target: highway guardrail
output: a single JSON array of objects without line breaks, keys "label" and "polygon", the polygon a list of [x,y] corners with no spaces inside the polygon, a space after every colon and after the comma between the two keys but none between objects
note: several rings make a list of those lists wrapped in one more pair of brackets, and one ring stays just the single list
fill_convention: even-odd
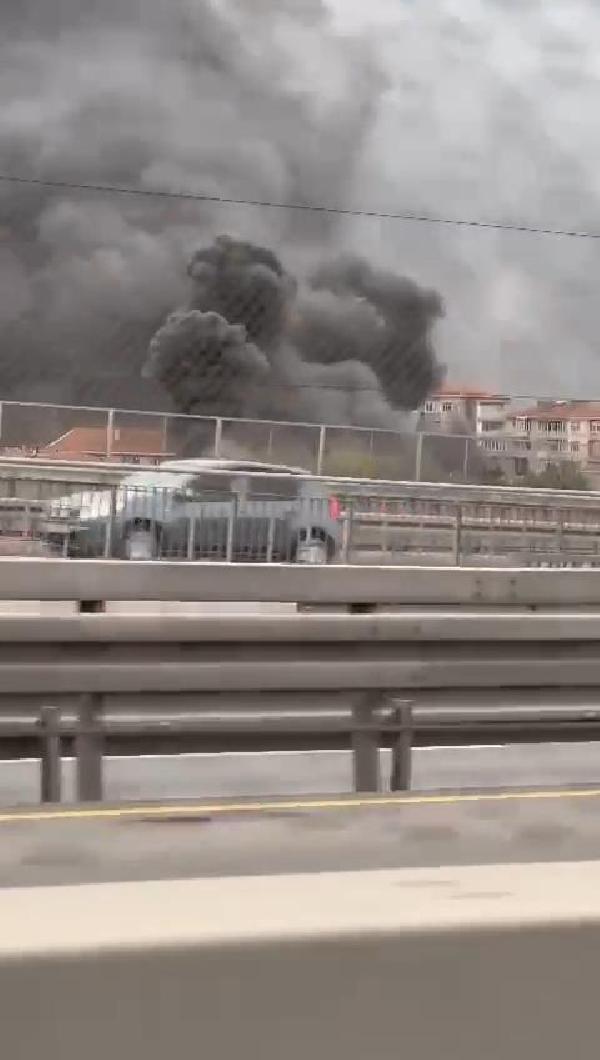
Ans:
[{"label": "highway guardrail", "polygon": [[[393,786],[410,785],[410,750],[416,737],[412,709],[476,710],[561,705],[577,712],[553,727],[579,731],[570,721],[587,721],[586,736],[595,736],[595,712],[600,696],[600,578],[579,571],[435,570],[423,568],[306,568],[266,566],[0,560],[0,599],[77,599],[82,613],[58,618],[20,616],[0,618],[0,706],[35,703],[41,709],[45,798],[56,798],[61,732],[60,711],[76,709],[77,722],[72,733],[78,765],[78,795],[83,801],[102,797],[102,759],[107,720],[116,700],[147,716],[149,735],[153,730],[152,708],[181,715],[169,731],[190,739],[209,732],[235,733],[234,719],[219,718],[219,709],[249,712],[237,729],[253,730],[254,740],[313,733],[347,738],[354,751],[355,789],[372,792],[380,787],[379,746],[393,745]],[[276,615],[135,616],[85,613],[110,600],[293,600],[335,609],[330,613]],[[289,696],[303,696],[305,717],[282,716],[282,701]],[[250,716],[258,698],[263,706],[259,726]]]}]

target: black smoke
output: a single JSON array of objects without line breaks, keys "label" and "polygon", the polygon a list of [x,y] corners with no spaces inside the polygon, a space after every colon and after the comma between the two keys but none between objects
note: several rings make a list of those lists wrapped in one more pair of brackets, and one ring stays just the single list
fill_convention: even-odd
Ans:
[{"label": "black smoke", "polygon": [[374,266],[355,255],[345,255],[323,264],[315,271],[304,299],[296,333],[296,340],[303,356],[312,361],[327,363],[356,360],[372,368],[389,403],[396,408],[415,409],[442,377],[432,343],[432,327],[443,314],[443,301],[436,291],[424,289],[408,278]]},{"label": "black smoke", "polygon": [[144,374],[161,382],[180,411],[202,414],[318,420],[378,427],[399,426],[399,412],[417,408],[442,374],[432,347],[431,329],[443,311],[440,297],[395,274],[374,268],[356,256],[322,263],[305,284],[299,283],[270,249],[221,235],[212,245],[195,253],[187,269],[192,283],[188,304],[171,315],[152,340]]},{"label": "black smoke", "polygon": [[[0,182],[0,397],[164,409],[168,392],[176,408],[217,411],[378,424],[391,423],[397,409],[411,406],[433,376],[420,338],[412,354],[404,338],[419,329],[409,321],[409,298],[396,306],[405,330],[365,287],[340,290],[320,279],[328,249],[341,246],[345,234],[330,214],[207,205],[176,198],[108,194]],[[388,83],[372,40],[338,31],[326,0],[105,0],[5,0],[0,6],[0,171],[71,184],[116,185],[157,193],[189,191],[231,199],[345,205],[362,200],[368,191],[359,187],[362,157]],[[385,351],[366,354],[372,320],[375,334],[385,330]],[[233,243],[212,242],[220,230],[237,233]],[[298,279],[260,242],[277,248]],[[401,378],[385,362],[389,357],[407,368]],[[207,322],[187,312],[218,314]],[[355,320],[351,343],[341,337]]]},{"label": "black smoke", "polygon": [[246,338],[246,330],[243,325],[230,323],[216,312],[189,309],[173,312],[158,331],[151,342],[148,362],[144,371],[149,377],[156,376],[171,396],[176,408],[184,413],[217,412],[221,415],[238,415],[241,409],[257,400],[254,390],[268,376],[268,361],[262,352]]}]

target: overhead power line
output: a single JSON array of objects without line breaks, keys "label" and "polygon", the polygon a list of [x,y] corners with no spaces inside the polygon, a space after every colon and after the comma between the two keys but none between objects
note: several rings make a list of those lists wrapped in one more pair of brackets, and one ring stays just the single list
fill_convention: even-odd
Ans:
[{"label": "overhead power line", "polygon": [[46,179],[10,174],[0,174],[0,183],[116,195],[190,201],[202,203],[286,211],[300,211],[333,215],[449,226],[503,231],[528,234],[569,238],[600,240],[600,232],[566,228],[538,226],[534,225],[427,214],[347,208],[313,203],[283,202],[264,199],[237,198],[189,191],[172,191],[161,189],[149,189],[117,185]]}]

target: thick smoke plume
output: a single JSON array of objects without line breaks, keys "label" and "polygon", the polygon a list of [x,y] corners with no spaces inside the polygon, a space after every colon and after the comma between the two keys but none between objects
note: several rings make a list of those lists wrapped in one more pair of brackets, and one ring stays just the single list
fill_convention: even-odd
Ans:
[{"label": "thick smoke plume", "polygon": [[431,328],[443,311],[440,297],[403,278],[372,267],[360,258],[342,258],[321,264],[306,284],[298,284],[270,249],[222,236],[207,248],[194,254],[189,267],[191,290],[188,306],[173,313],[153,338],[144,374],[161,382],[180,410],[199,414],[314,419],[379,427],[399,426],[398,410],[415,409],[438,380],[440,371],[431,344]]},{"label": "thick smoke plume", "polygon": [[222,415],[238,415],[241,408],[252,402],[249,395],[259,381],[268,375],[268,361],[257,347],[246,340],[246,330],[242,325],[231,324],[217,313],[191,309],[177,311],[170,315],[153,339],[150,349],[150,358],[144,373],[151,377],[155,374],[172,398],[176,407],[185,413],[218,411]]},{"label": "thick smoke plume", "polygon": [[[164,409],[168,392],[176,409],[395,425],[399,409],[412,407],[435,380],[437,369],[430,345],[431,326],[440,310],[438,297],[357,260],[335,259],[344,235],[328,214],[207,205],[181,200],[0,184],[0,397]],[[325,0],[72,0],[8,0],[0,6],[0,154],[3,171],[50,180],[172,191],[188,190],[235,199],[351,204],[363,197],[357,174],[388,81],[368,36],[337,31]],[[234,241],[213,240],[221,230],[236,233]]]}]

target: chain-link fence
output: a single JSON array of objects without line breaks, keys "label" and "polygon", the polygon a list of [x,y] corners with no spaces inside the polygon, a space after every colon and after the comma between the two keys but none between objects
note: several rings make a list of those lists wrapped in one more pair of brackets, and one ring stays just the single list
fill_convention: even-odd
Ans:
[{"label": "chain-link fence", "polygon": [[[589,488],[597,485],[594,460],[574,462],[570,452],[552,448],[548,440],[531,441],[505,434],[491,440],[474,434],[434,433],[423,431],[400,432],[346,426],[194,416],[142,411],[11,402],[0,402],[0,457],[155,465],[167,460],[204,457],[233,460],[250,460],[300,468],[314,474],[395,481],[423,481],[457,483],[492,483],[521,484],[532,474],[565,464],[579,475],[585,474]],[[571,488],[584,488],[575,477]]]}]

